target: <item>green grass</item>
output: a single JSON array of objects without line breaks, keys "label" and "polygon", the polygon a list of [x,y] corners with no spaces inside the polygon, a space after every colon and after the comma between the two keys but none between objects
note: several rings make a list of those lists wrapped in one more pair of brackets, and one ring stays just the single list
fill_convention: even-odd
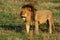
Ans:
[{"label": "green grass", "polygon": [[[12,40],[16,40],[16,38],[19,39],[26,40],[30,38],[32,40],[57,40],[58,39],[59,40],[60,39],[59,35],[60,37],[60,33],[56,33],[56,32],[52,34],[46,33],[41,32],[39,35],[33,35],[27,36],[27,34],[18,32],[6,30],[2,29],[4,30],[0,30],[1,34],[0,32],[0,40],[6,40],[11,39]],[[2,32],[1,33],[1,31],[2,31]]]},{"label": "green grass", "polygon": [[[26,30],[22,30],[22,32],[20,29],[20,32],[16,32],[16,30],[14,29],[12,30],[7,28],[11,28],[9,27],[13,28],[17,27],[21,28],[20,27],[24,28],[24,26],[25,26],[23,22],[24,22],[24,21],[20,19],[20,10],[22,5],[21,4],[22,2],[18,0],[13,1],[11,0],[6,0],[4,1],[0,0],[0,40],[20,40],[18,39],[23,40],[28,40],[30,38],[32,40],[60,40],[60,7],[59,6],[55,6],[51,4],[50,4],[47,6],[43,4],[40,4],[35,7],[38,9],[54,9],[53,14],[54,21],[58,23],[55,24],[56,28],[56,32],[53,32],[53,34],[49,34],[47,31],[47,33],[40,30],[39,29],[40,33],[39,35],[36,35],[32,33],[33,31],[31,33],[29,36],[26,34]],[[51,2],[56,3],[60,2],[60,0],[51,0]],[[41,25],[41,29],[43,30],[48,28],[44,27],[47,25]],[[37,0],[37,1],[41,1],[40,0]],[[45,0],[41,0],[42,1],[43,1]],[[58,32],[58,33],[57,34],[57,32]]]},{"label": "green grass", "polygon": [[58,3],[59,2],[60,4],[60,0],[51,0],[51,2]]},{"label": "green grass", "polygon": [[27,36],[23,33],[17,32],[16,33],[13,29],[12,31],[1,29],[0,32],[1,32],[0,35],[0,40],[7,40],[8,38],[13,39],[17,38],[20,39],[18,38],[23,39]]}]

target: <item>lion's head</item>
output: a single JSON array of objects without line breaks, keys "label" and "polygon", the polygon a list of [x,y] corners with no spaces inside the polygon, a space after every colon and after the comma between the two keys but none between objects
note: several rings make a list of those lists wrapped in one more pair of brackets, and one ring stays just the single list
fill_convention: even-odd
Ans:
[{"label": "lion's head", "polygon": [[28,18],[35,19],[31,16],[34,16],[34,11],[36,10],[32,5],[26,4],[28,5],[23,5],[21,9],[20,15],[23,20],[30,19]]}]

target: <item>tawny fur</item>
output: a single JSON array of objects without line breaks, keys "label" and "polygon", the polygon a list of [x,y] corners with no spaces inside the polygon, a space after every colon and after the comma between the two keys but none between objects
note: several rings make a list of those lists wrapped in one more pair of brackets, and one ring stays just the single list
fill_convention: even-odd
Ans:
[{"label": "tawny fur", "polygon": [[[39,25],[39,23],[41,24],[46,23],[47,19],[49,23],[49,33],[52,33],[52,27],[54,24],[53,23],[52,11],[49,10],[35,10],[34,7],[30,8],[32,6],[28,5],[28,6],[25,5],[24,7],[22,7],[21,12],[23,17],[24,16],[25,18],[24,20],[25,20],[25,24],[26,24],[26,31],[27,31],[27,33],[29,34],[29,31],[30,31],[30,24],[34,22],[35,23],[35,32],[36,32],[36,34],[39,34],[39,26],[38,25]],[[38,22],[40,22],[38,23]]]},{"label": "tawny fur", "polygon": [[52,26],[54,26],[53,22],[52,11],[50,10],[37,10],[35,13],[35,29],[37,34],[38,32],[38,27],[39,29],[38,25],[38,21],[40,24],[46,23],[48,19],[49,25],[49,33],[52,33]]},{"label": "tawny fur", "polygon": [[34,20],[34,14],[35,16],[34,11],[35,11],[34,7],[28,4],[29,5],[26,5],[22,6],[21,10],[21,14],[20,12],[21,16],[24,16],[25,17],[24,21],[25,21],[27,34],[29,34],[30,28],[30,24],[32,24]]}]

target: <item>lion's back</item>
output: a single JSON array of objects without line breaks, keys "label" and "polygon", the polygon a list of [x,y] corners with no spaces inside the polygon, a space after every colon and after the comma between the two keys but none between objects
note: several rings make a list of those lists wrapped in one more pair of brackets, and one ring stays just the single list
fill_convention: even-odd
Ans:
[{"label": "lion's back", "polygon": [[52,11],[50,10],[37,10],[36,13],[37,14],[42,16],[43,15],[51,15]]},{"label": "lion's back", "polygon": [[49,10],[40,10],[36,11],[35,19],[41,22],[42,23],[43,23],[49,18],[52,16],[52,12]]}]

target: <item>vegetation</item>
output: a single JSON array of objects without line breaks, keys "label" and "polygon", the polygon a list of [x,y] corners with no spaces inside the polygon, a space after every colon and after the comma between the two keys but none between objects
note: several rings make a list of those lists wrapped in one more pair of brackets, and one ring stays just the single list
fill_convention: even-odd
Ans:
[{"label": "vegetation", "polygon": [[[24,23],[23,23],[24,21],[20,19],[20,15],[19,15],[20,14],[20,10],[23,2],[26,2],[26,1],[28,2],[27,0],[23,0],[21,1],[21,0],[0,0],[0,40],[29,40],[30,39],[30,40],[60,40],[60,6],[59,5],[60,3],[59,2],[60,2],[60,0],[51,0],[51,1],[48,1],[46,0],[46,1],[43,0],[33,0],[33,1],[39,1],[39,3],[41,3],[35,6],[37,9],[49,9],[52,10],[53,13],[53,18],[54,18],[55,26],[56,27],[56,30],[55,31],[53,31],[53,34],[49,34],[48,32],[45,31],[43,31],[47,29],[48,30],[45,24],[44,25],[41,25],[41,27],[40,27],[41,30],[40,30],[40,34],[38,35],[33,34],[33,31],[31,30],[30,35],[29,36],[26,34],[26,31],[24,26],[25,26]],[[31,1],[31,0],[30,0]],[[47,2],[46,2],[47,1]],[[58,4],[57,4],[58,3]],[[55,5],[56,4],[56,5]],[[33,28],[32,29],[33,29]]]}]

